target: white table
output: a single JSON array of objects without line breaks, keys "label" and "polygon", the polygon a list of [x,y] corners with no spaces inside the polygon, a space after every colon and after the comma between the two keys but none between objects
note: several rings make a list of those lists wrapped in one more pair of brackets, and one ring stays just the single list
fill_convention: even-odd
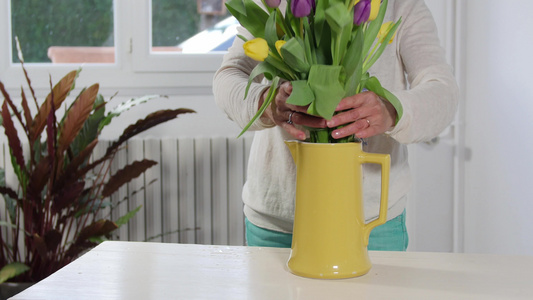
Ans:
[{"label": "white table", "polygon": [[116,299],[140,300],[155,299],[341,299],[444,299],[448,300],[463,299],[533,299],[533,257],[437,253],[395,252],[369,252],[373,266],[368,274],[357,278],[338,280],[311,279],[295,276],[288,271],[286,264],[290,249],[248,247],[126,242],[104,242],[77,260],[13,298],[26,300],[35,299],[88,299],[93,300]]}]

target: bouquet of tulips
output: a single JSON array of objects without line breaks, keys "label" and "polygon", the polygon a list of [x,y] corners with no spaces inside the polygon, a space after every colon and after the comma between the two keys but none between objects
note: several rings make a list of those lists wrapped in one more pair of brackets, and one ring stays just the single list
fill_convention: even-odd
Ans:
[{"label": "bouquet of tulips", "polygon": [[[335,114],[335,109],[343,98],[368,90],[387,100],[397,109],[398,120],[402,113],[402,108],[397,98],[382,86],[377,78],[370,75],[368,71],[381,55],[387,44],[391,43],[399,26],[401,21],[383,23],[388,1],[384,0],[299,0],[287,0],[287,6],[283,13],[280,8],[280,0],[261,0],[263,5],[258,4],[259,0],[230,0],[225,4],[231,14],[255,37],[249,40],[239,35],[245,42],[243,47],[246,55],[259,62],[250,75],[245,95],[245,99],[252,80],[261,74],[271,81],[271,87],[262,107],[241,133],[245,132],[257,118],[261,116],[274,98],[281,80],[291,81],[292,92],[287,102],[294,105],[308,106],[308,113],[314,115],[329,119]],[[320,129],[310,128],[310,142],[323,143],[356,141],[356,136],[337,140],[332,139],[330,134],[333,129]]]}]

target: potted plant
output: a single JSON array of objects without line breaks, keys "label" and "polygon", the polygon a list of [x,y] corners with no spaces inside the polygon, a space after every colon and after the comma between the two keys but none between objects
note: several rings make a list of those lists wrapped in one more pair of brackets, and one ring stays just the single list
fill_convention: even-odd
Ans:
[{"label": "potted plant", "polygon": [[[117,204],[105,200],[123,185],[141,174],[157,163],[150,160],[135,161],[111,175],[111,163],[116,153],[128,139],[152,127],[175,118],[180,114],[195,112],[189,109],[160,110],[150,114],[145,118],[126,128],[120,137],[110,145],[102,157],[93,157],[93,152],[103,128],[111,123],[112,119],[135,105],[157,97],[150,96],[129,100],[106,113],[106,101],[98,93],[100,85],[96,84],[82,90],[68,107],[65,101],[73,89],[80,70],[70,72],[57,83],[43,102],[39,104],[26,71],[22,62],[22,66],[31,94],[26,94],[22,88],[20,106],[16,105],[0,81],[0,90],[4,99],[1,108],[2,126],[8,142],[11,161],[16,177],[16,186],[6,185],[5,170],[0,168],[0,193],[4,199],[8,217],[0,220],[0,281],[35,282],[41,280],[72,261],[81,254],[107,237],[116,229],[127,222],[141,207],[136,208],[116,220],[101,216],[104,210]],[[63,106],[64,115],[60,120],[56,113]],[[36,110],[29,109],[33,102]],[[29,145],[25,151],[23,145]]]}]

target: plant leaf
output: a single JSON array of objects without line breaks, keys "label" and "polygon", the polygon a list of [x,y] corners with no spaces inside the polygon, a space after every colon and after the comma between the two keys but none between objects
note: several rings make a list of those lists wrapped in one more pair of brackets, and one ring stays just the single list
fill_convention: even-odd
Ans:
[{"label": "plant leaf", "polygon": [[22,118],[17,108],[12,101],[4,86],[2,82],[0,82],[0,90],[4,97],[6,102],[7,102],[16,117],[25,130],[27,130],[26,124],[22,121]]},{"label": "plant leaf", "polygon": [[39,235],[36,233],[34,233],[31,238],[34,249],[39,253],[40,258],[47,262],[48,259],[48,251],[44,238]]},{"label": "plant leaf", "polygon": [[263,115],[264,111],[266,110],[273,100],[279,88],[279,83],[280,79],[279,77],[275,77],[271,84],[271,86],[265,99],[262,105],[254,116],[249,122],[242,130],[238,136],[239,137],[243,135],[252,125],[259,117]]},{"label": "plant leaf", "polygon": [[92,237],[96,237],[108,234],[118,228],[118,227],[114,222],[107,220],[102,219],[95,222],[82,229],[78,235],[75,244],[80,244]]},{"label": "plant leaf", "polygon": [[69,110],[64,123],[60,130],[60,136],[58,140],[58,150],[60,155],[67,149],[83,127],[84,123],[88,118],[93,108],[94,103],[98,94],[99,84],[94,84],[83,92],[76,100]]},{"label": "plant leaf", "polygon": [[333,115],[338,104],[344,95],[344,89],[340,82],[342,67],[340,66],[318,65],[312,65],[309,75],[308,82],[315,96],[314,105],[313,109],[322,117],[329,120]]},{"label": "plant leaf", "polygon": [[309,86],[306,80],[291,81],[292,86],[292,90],[291,94],[287,99],[287,103],[300,106],[304,106],[308,105],[314,101],[315,97],[313,92]]},{"label": "plant leaf", "polygon": [[149,168],[157,164],[157,162],[150,160],[145,159],[141,161],[136,161],[130,164],[119,170],[113,175],[109,179],[102,189],[102,197],[105,198],[111,195],[117,190],[124,184],[139,176],[140,175]]},{"label": "plant leaf", "polygon": [[325,12],[326,10],[329,6],[329,0],[321,0],[316,2],[316,6],[314,20],[314,30],[315,38],[317,45],[321,44],[323,38],[324,38],[322,33],[323,33],[325,25],[327,25],[326,20]]},{"label": "plant leaf", "polygon": [[310,66],[306,59],[306,53],[304,47],[304,43],[302,39],[298,37],[294,37],[287,41],[281,48],[281,54],[285,63],[297,72],[305,73],[309,72]]},{"label": "plant leaf", "polygon": [[22,274],[30,269],[30,267],[22,263],[17,262],[13,262],[4,266],[0,271],[0,283],[6,282],[6,281],[19,275]]},{"label": "plant leaf", "polygon": [[370,68],[378,59],[381,55],[385,49],[388,43],[393,37],[401,23],[401,17],[392,27],[387,35],[384,39],[384,40],[374,54],[366,64],[364,64],[363,69],[363,73],[366,73]]},{"label": "plant leaf", "polygon": [[[227,10],[239,21],[241,25],[245,28],[255,37],[264,37],[265,25],[268,19],[268,14],[262,8],[252,1],[231,0],[226,3]],[[242,9],[244,4],[244,10]]]},{"label": "plant leaf", "polygon": [[48,251],[55,251],[60,244],[62,239],[62,233],[55,229],[53,229],[45,233],[44,238],[45,243]]},{"label": "plant leaf", "polygon": [[155,95],[147,95],[145,96],[131,99],[120,104],[112,109],[99,124],[98,131],[100,131],[106,126],[110,124],[112,119],[115,117],[137,105],[144,103],[152,99],[164,97],[167,96]]},{"label": "plant leaf", "polygon": [[277,75],[278,71],[276,68],[269,63],[265,61],[263,61],[255,66],[250,75],[248,81],[245,91],[244,100],[247,96],[252,82],[256,77],[262,74],[268,79],[271,80]]},{"label": "plant leaf", "polygon": [[400,120],[403,114],[403,108],[401,103],[397,97],[389,91],[383,87],[379,81],[376,77],[372,76],[367,80],[365,85],[367,89],[373,92],[382,98],[390,102],[394,107],[397,113],[396,124]]},{"label": "plant leaf", "polygon": [[78,156],[80,152],[97,139],[100,132],[99,127],[102,121],[105,117],[105,107],[106,103],[102,95],[99,94],[96,99],[94,106],[93,111],[74,140],[70,145],[69,150],[69,154],[72,153],[72,157]]},{"label": "plant leaf", "polygon": [[31,125],[33,121],[30,108],[29,108],[26,96],[21,86],[21,102],[24,114],[25,120],[25,127],[28,132],[26,133],[29,134],[29,130],[28,126],[30,126]]},{"label": "plant leaf", "polygon": [[278,39],[276,24],[276,15],[277,14],[273,13],[269,15],[267,22],[265,25],[265,35],[264,37],[270,49],[273,50],[272,53],[274,55],[278,55],[277,51],[275,51],[276,47],[275,48],[275,44]]},{"label": "plant leaf", "polygon": [[49,113],[51,109],[51,102],[53,99],[55,108],[59,108],[68,95],[72,89],[74,85],[75,79],[77,78],[79,71],[71,71],[56,84],[44,102],[39,109],[39,110],[33,121],[33,123],[30,128],[30,143],[32,143],[39,139],[39,137],[44,129]]},{"label": "plant leaf", "polygon": [[142,205],[140,205],[136,208],[128,212],[117,220],[116,223],[118,227],[121,227],[123,225],[127,224],[132,217],[142,208]]},{"label": "plant leaf", "polygon": [[[49,176],[55,177],[56,169],[55,171],[56,161],[57,139],[56,114],[55,116],[56,108],[53,100],[50,104],[50,109],[49,114],[47,120],[46,133],[47,131],[47,138],[46,143],[48,155],[48,159],[50,174]],[[51,180],[54,181],[53,177]]]},{"label": "plant leaf", "polygon": [[17,192],[10,188],[6,186],[5,179],[5,171],[4,169],[0,169],[0,194],[2,194],[4,198],[6,206],[7,211],[10,218],[10,220],[15,220],[16,206],[17,201],[20,201]]},{"label": "plant leaf", "polygon": [[62,189],[66,184],[77,181],[85,176],[88,171],[100,163],[105,160],[105,156],[102,160],[100,160],[95,164],[91,164],[91,168],[86,168],[80,169],[80,167],[88,161],[95,147],[98,143],[97,138],[88,145],[76,156],[70,162],[63,171],[59,172],[59,176],[55,182],[53,189],[54,191]]},{"label": "plant leaf", "polygon": [[52,206],[52,213],[59,213],[63,209],[67,207],[74,207],[78,206],[75,203],[83,191],[85,186],[85,181],[79,181],[67,185],[58,191],[59,192],[54,199]]},{"label": "plant leaf", "polygon": [[22,148],[20,140],[18,136],[18,133],[13,123],[9,110],[7,106],[6,101],[3,102],[1,115],[2,113],[3,122],[2,124],[5,130],[5,133],[8,139],[8,143],[10,148],[11,153],[15,159],[16,164],[18,165],[18,169],[25,170],[25,160],[24,160]]},{"label": "plant leaf", "polygon": [[44,188],[46,184],[50,178],[51,172],[51,166],[49,162],[49,156],[48,156],[41,159],[35,166],[33,170],[30,175],[27,191],[27,195],[31,195],[33,197],[30,199],[40,199]]},{"label": "plant leaf", "polygon": [[157,125],[175,118],[180,114],[189,113],[197,113],[193,110],[184,108],[169,110],[160,110],[152,113],[143,119],[139,120],[134,124],[127,127],[117,141],[116,141],[108,147],[105,156],[116,150],[121,144],[128,140],[132,137]]}]

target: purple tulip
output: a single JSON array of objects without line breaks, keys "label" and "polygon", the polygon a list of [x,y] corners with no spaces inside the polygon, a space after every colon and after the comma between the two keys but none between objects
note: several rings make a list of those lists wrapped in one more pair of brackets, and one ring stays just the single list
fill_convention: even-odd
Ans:
[{"label": "purple tulip", "polygon": [[291,3],[291,11],[294,16],[298,18],[306,17],[310,14],[312,9],[315,8],[316,4],[315,5],[315,0],[292,0]]},{"label": "purple tulip", "polygon": [[266,5],[272,8],[277,8],[280,4],[281,0],[265,0]]},{"label": "purple tulip", "polygon": [[361,0],[355,5],[354,10],[354,24],[358,26],[367,21],[369,18],[371,10],[371,0]]}]

